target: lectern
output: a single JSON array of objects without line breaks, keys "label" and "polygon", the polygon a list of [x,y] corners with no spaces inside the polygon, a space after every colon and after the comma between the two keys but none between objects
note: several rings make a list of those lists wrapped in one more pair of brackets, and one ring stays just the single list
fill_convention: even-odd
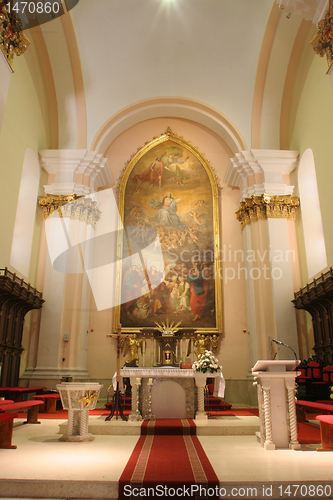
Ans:
[{"label": "lectern", "polygon": [[257,385],[260,425],[260,437],[262,446],[268,450],[274,450],[277,448],[282,448],[301,449],[298,440],[295,398],[295,378],[300,373],[294,370],[298,365],[300,361],[292,360],[259,360],[252,369],[252,373],[255,381],[253,385]]}]

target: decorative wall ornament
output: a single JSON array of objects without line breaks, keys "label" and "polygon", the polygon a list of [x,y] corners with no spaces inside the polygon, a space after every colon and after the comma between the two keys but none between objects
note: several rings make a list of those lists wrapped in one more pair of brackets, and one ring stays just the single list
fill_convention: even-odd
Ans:
[{"label": "decorative wall ornament", "polygon": [[315,36],[311,41],[311,43],[315,52],[322,57],[326,54],[328,65],[329,70],[333,63],[333,0],[329,0],[329,7],[324,19],[320,20],[318,23],[318,32]]},{"label": "decorative wall ornament", "polygon": [[245,226],[245,225],[260,219],[275,218],[285,218],[289,220],[295,220],[295,210],[299,205],[299,198],[288,195],[270,195],[264,194],[259,196],[254,195],[240,202],[240,208],[236,213],[237,219],[241,222],[242,230]]},{"label": "decorative wall ornament", "polygon": [[18,57],[25,52],[30,42],[26,36],[22,32],[22,21],[16,18],[15,12],[8,13],[6,7],[6,3],[4,0],[0,0],[0,47],[8,63],[12,70],[12,64],[15,53]]},{"label": "decorative wall ornament", "polygon": [[22,339],[25,315],[32,309],[40,309],[43,305],[44,301],[42,297],[42,293],[14,273],[5,268],[0,270],[0,363],[2,363],[2,369],[0,375],[0,387],[17,386],[19,381],[20,362],[20,358],[24,350],[22,343]]},{"label": "decorative wall ornament", "polygon": [[101,216],[101,212],[97,207],[97,202],[89,198],[86,198],[82,196],[78,196],[74,193],[69,195],[59,195],[47,194],[44,196],[40,196],[38,201],[43,210],[43,218],[45,219],[57,210],[60,218],[66,218],[77,219],[93,226],[97,223]]}]

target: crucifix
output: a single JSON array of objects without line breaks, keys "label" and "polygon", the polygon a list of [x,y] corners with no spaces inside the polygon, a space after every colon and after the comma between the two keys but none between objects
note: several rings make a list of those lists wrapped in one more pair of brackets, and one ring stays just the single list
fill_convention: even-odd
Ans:
[{"label": "crucifix", "polygon": [[123,413],[121,402],[120,391],[120,370],[121,348],[121,324],[119,324],[118,327],[117,335],[110,334],[106,336],[112,338],[117,338],[117,365],[116,390],[114,394],[114,398],[110,414],[104,419],[107,421],[111,420],[114,415],[116,415],[116,419],[118,419],[118,412],[121,417],[121,419],[127,421],[127,417]]}]

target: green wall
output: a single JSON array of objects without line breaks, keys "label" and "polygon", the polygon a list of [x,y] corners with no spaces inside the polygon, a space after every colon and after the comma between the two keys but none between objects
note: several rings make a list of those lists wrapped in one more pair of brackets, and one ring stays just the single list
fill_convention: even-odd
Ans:
[{"label": "green wall", "polygon": [[[8,267],[13,271],[17,271],[9,266],[11,248],[19,189],[25,151],[29,147],[35,151],[37,158],[39,149],[50,149],[50,132],[46,90],[36,51],[33,45],[28,47],[27,54],[14,59],[14,72],[11,77],[0,138],[0,169],[2,189],[2,195],[0,199],[0,208],[2,215],[2,224],[0,252],[0,268]],[[34,236],[29,276],[22,276],[34,285],[36,281],[37,268],[41,223],[41,211],[38,207],[34,232]],[[41,171],[39,194],[43,193],[42,188],[47,180],[47,172]]]}]

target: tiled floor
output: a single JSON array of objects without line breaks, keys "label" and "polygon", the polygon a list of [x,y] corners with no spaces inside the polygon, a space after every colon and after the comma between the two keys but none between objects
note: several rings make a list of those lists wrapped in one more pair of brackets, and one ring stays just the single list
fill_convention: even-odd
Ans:
[{"label": "tiled floor", "polygon": [[[137,435],[112,435],[96,434],[93,441],[85,442],[67,442],[59,441],[59,420],[42,420],[40,425],[16,425],[13,436],[13,444],[18,445],[16,450],[0,450],[0,498],[86,498],[117,499],[118,480],[138,439]],[[259,444],[255,435],[201,435],[214,423],[209,421],[202,424],[199,439],[211,462],[220,481],[222,497],[243,498],[319,498],[333,498],[333,452],[316,453],[316,445],[303,445],[301,451],[285,450],[265,451]],[[243,419],[254,419],[258,417],[245,417],[238,422],[228,417],[225,422],[233,422],[231,426],[244,425]],[[320,495],[321,489],[315,490],[320,484],[326,487],[325,495]],[[105,417],[90,417],[89,422],[94,420],[101,422]],[[110,421],[108,425],[115,426],[117,421]],[[288,494],[288,484],[291,488]]]}]

